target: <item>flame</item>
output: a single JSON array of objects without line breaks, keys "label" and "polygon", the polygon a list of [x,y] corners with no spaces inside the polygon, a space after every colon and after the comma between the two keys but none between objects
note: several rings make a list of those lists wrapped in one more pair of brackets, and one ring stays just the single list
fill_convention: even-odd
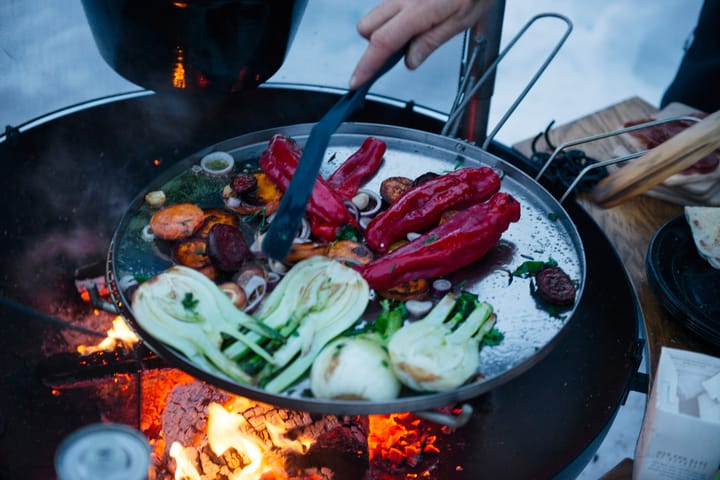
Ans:
[{"label": "flame", "polygon": [[116,316],[113,321],[112,326],[107,332],[107,337],[101,341],[98,345],[94,346],[78,345],[77,350],[81,355],[88,355],[100,351],[111,351],[119,344],[129,347],[135,343],[139,342],[139,338],[135,334],[127,325],[121,316]]},{"label": "flame", "polygon": [[266,427],[269,434],[274,445],[283,449],[296,451],[301,454],[306,454],[315,441],[311,439],[302,437],[292,440],[286,438],[285,435],[286,430],[284,426],[267,422]]},{"label": "flame", "polygon": [[[208,444],[218,458],[233,448],[242,458],[245,463],[241,470],[237,471],[227,478],[231,480],[253,480],[258,479],[287,480],[291,477],[286,474],[283,451],[291,450],[304,454],[308,452],[313,442],[308,438],[288,439],[284,436],[286,430],[284,426],[279,424],[266,423],[267,431],[271,438],[272,445],[265,444],[256,434],[252,426],[241,412],[259,404],[242,397],[236,397],[225,406],[215,402],[210,403],[207,408],[208,415],[207,432]],[[202,478],[196,466],[197,451],[191,446],[186,447],[177,442],[172,443],[169,453],[176,463],[175,480],[198,480]]]},{"label": "flame", "polygon": [[185,68],[183,63],[184,59],[184,54],[182,48],[178,46],[177,49],[177,60],[174,66],[173,73],[173,85],[175,88],[182,89],[186,88],[186,75]]},{"label": "flame", "polygon": [[[304,417],[284,414],[275,407],[245,397],[226,394],[206,396],[208,402],[201,400],[196,407],[181,408],[185,413],[202,412],[197,424],[197,430],[181,428],[182,433],[172,430],[173,435],[180,433],[181,439],[166,437],[163,428],[162,412],[168,407],[168,392],[177,385],[193,383],[192,388],[184,391],[172,401],[182,406],[185,401],[198,401],[198,381],[180,371],[169,369],[158,376],[154,384],[146,381],[147,391],[154,395],[154,401],[145,401],[142,431],[152,439],[154,464],[176,480],[203,480],[216,477],[215,467],[222,469],[222,477],[231,480],[304,480],[328,478],[327,474],[302,468],[295,470],[299,456],[313,455],[318,429],[307,428]],[[421,480],[433,478],[435,465],[439,458],[439,436],[452,431],[409,413],[399,413],[388,415],[368,415],[367,450],[358,451],[358,457],[367,456],[375,479],[387,479]],[[175,416],[168,418],[173,423]]]},{"label": "flame", "polygon": [[193,458],[194,450],[190,448],[185,448],[178,442],[173,442],[169,452],[170,456],[175,459],[176,463],[175,480],[201,480],[200,475],[194,466],[194,462]]},{"label": "flame", "polygon": [[242,480],[255,478],[261,473],[263,465],[263,459],[266,453],[266,448],[260,441],[243,432],[250,426],[242,414],[227,411],[223,406],[213,403],[208,406],[208,439],[210,447],[219,457],[232,447],[250,461],[238,475],[233,476],[231,480]]}]

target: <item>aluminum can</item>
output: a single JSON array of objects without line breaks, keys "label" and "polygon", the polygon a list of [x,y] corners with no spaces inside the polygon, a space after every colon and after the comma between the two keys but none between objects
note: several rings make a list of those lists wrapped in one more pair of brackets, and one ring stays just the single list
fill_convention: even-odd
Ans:
[{"label": "aluminum can", "polygon": [[55,468],[58,480],[147,480],[150,460],[150,447],[145,437],[141,432],[126,425],[111,423],[100,423],[80,428],[66,437],[59,446],[55,455]]}]

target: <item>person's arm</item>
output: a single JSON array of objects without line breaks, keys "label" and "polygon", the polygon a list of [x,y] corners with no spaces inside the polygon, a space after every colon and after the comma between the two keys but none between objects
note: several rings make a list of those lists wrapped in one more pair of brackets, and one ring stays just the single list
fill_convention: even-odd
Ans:
[{"label": "person's arm", "polygon": [[369,42],[351,77],[350,88],[355,88],[370,78],[393,52],[408,44],[405,59],[406,66],[411,70],[417,68],[435,50],[457,34],[474,25],[493,0],[384,0],[360,20],[357,26],[358,32]]}]

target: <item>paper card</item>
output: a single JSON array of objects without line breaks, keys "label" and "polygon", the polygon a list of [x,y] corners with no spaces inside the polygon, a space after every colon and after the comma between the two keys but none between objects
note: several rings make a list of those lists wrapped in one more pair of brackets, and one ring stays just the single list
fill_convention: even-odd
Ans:
[{"label": "paper card", "polygon": [[708,395],[714,400],[719,401],[720,399],[720,373],[706,380],[702,383],[703,387]]},{"label": "paper card", "polygon": [[720,466],[720,402],[714,398],[716,377],[720,377],[720,358],[687,351],[663,347],[656,376],[651,392],[637,446],[633,472],[633,480],[702,480],[714,478]]}]

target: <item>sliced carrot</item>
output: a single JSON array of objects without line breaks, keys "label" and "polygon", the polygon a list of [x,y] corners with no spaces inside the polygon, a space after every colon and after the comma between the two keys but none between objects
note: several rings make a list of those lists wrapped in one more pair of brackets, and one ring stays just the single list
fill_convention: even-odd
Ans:
[{"label": "sliced carrot", "polygon": [[204,214],[203,210],[194,204],[186,203],[182,203],[163,208],[154,214],[150,220],[150,226],[154,234],[161,239],[170,240],[176,240],[190,237],[194,232],[202,223],[204,218]]}]

